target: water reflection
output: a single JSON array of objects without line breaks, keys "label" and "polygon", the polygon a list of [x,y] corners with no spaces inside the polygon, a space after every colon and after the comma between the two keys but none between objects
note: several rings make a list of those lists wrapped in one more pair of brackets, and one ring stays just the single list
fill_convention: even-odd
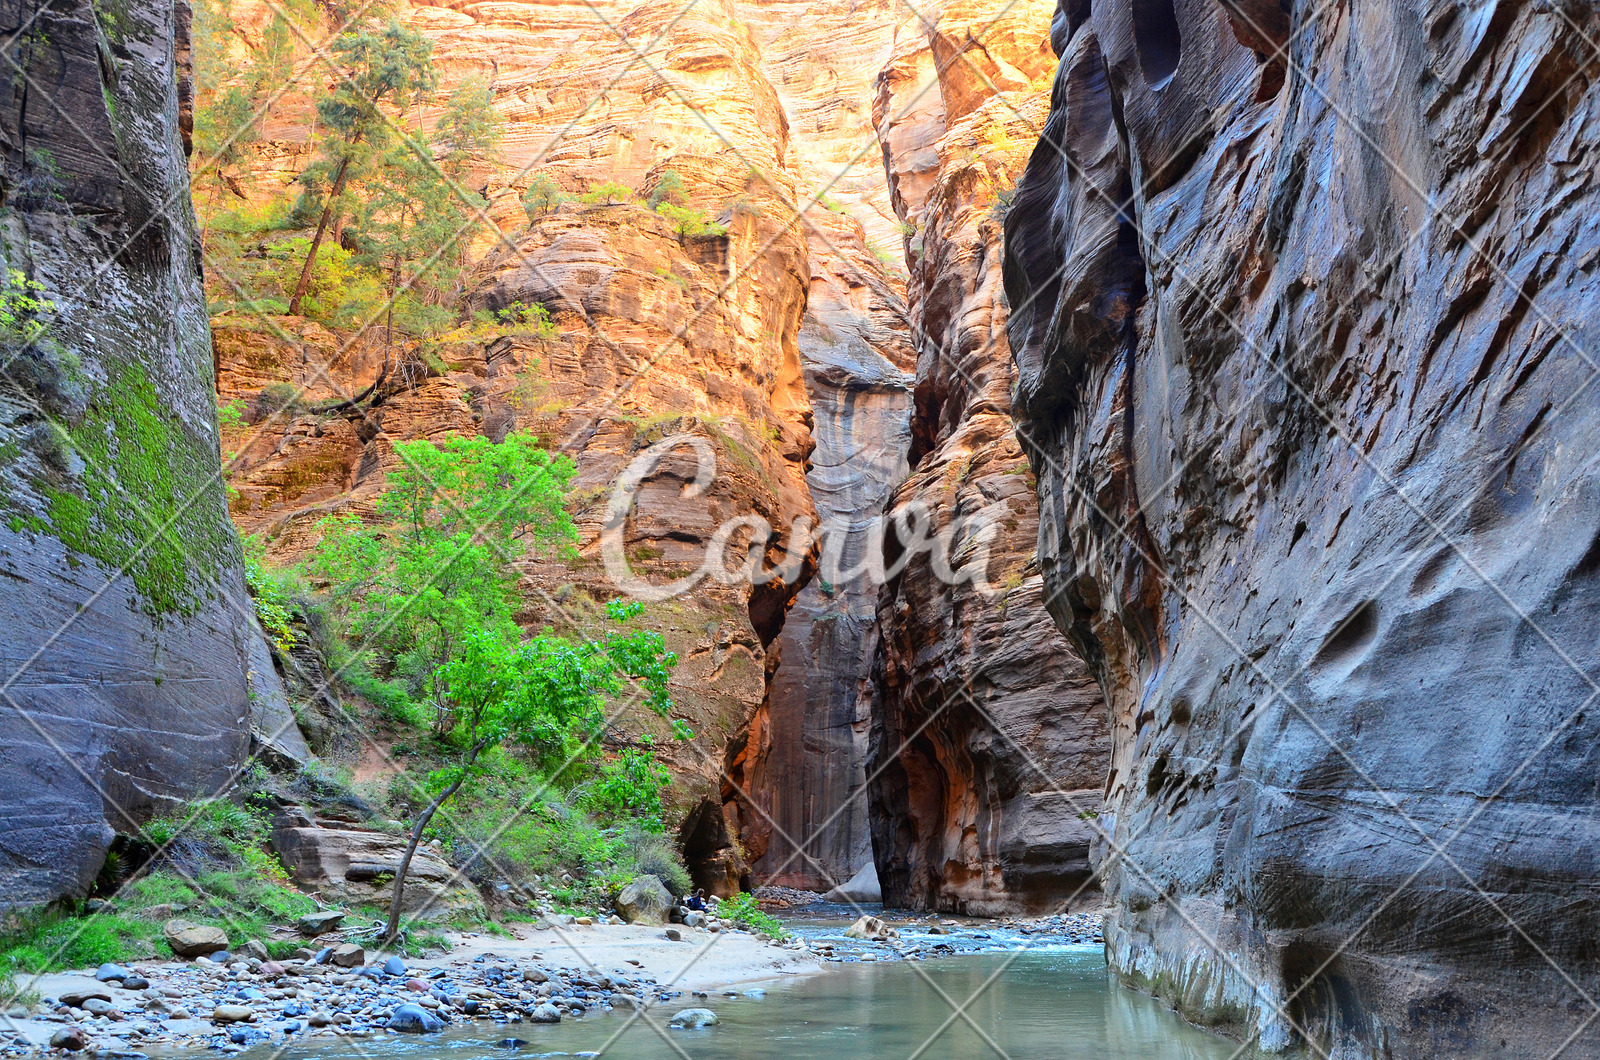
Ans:
[{"label": "water reflection", "polygon": [[[997,1055],[984,1039],[985,1034],[1015,1060],[1228,1060],[1235,1045],[1185,1024],[1161,1004],[1108,983],[1099,948],[1021,953],[966,1009],[972,1024],[952,1016],[952,1004],[966,1003],[1007,960],[1008,954],[987,953],[912,964],[839,964],[820,976],[766,985],[766,999],[712,997],[709,1001],[684,998],[681,1005],[706,1005],[719,1013],[721,1025],[701,1030],[665,1032],[694,1060],[892,1060],[917,1056],[947,1060],[986,1060]],[[552,1026],[482,1024],[427,1038],[386,1037],[352,1044],[317,1038],[285,1051],[282,1060],[433,1060],[437,1057],[506,1057],[518,1060],[593,1052],[615,1037],[606,1055],[631,1060],[680,1060],[680,1055],[651,1028],[639,1022],[616,1037],[626,1018],[619,1011]],[[530,1043],[514,1054],[494,1047],[493,1043],[510,1034]],[[654,1011],[662,1024],[674,1007]],[[267,1052],[259,1047],[243,1056]]]}]

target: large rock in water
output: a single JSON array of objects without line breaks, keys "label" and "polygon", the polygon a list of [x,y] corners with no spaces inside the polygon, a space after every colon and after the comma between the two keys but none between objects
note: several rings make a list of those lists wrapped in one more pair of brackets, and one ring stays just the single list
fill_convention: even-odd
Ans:
[{"label": "large rock in water", "polygon": [[1386,0],[1316,13],[1293,4],[1293,63],[1270,58],[1292,23],[1276,4],[1126,3],[1061,4],[1053,31],[1060,58],[1052,114],[1008,215],[1007,272],[1020,434],[1033,442],[1043,520],[1038,541],[1053,615],[1081,649],[1109,699],[1115,731],[1107,817],[1120,853],[1101,861],[1114,906],[1105,928],[1110,966],[1205,1022],[1280,1050],[1307,1036],[1340,1057],[1551,1056],[1574,1034],[1562,1058],[1600,1056],[1593,1024],[1600,984],[1595,672],[1600,663],[1600,405],[1594,385],[1600,291],[1600,94],[1595,78],[1596,11],[1518,2],[1479,6]]},{"label": "large rock in water", "polygon": [[[1025,162],[1030,113],[1043,113],[1051,59],[1039,29],[1048,21],[1049,0],[947,5],[931,23],[904,9],[894,59],[880,76],[874,114],[901,220],[916,228],[921,247],[907,288],[918,355],[911,425],[910,474],[890,498],[896,508],[926,507],[946,537],[935,556],[916,554],[880,594],[871,697],[870,821],[885,903],[982,915],[1053,910],[1093,886],[1089,856],[1109,754],[1109,725],[1098,689],[1044,609],[1042,577],[1031,559],[1039,512],[1026,459],[1009,417],[1013,374],[1003,329],[1006,315],[1001,276],[1001,196]],[[955,41],[969,42],[961,60],[941,53]],[[941,566],[976,577],[945,577]]]},{"label": "large rock in water", "polygon": [[183,140],[191,118],[187,4],[128,0],[108,31],[90,0],[11,0],[0,7],[0,23],[29,40],[18,89],[0,102],[0,235],[8,312],[26,295],[54,304],[35,318],[46,330],[33,342],[21,324],[0,329],[0,623],[0,683],[7,689],[0,728],[0,906],[84,893],[98,871],[111,838],[178,800],[219,790],[248,750],[251,615],[220,470],[211,349]]}]

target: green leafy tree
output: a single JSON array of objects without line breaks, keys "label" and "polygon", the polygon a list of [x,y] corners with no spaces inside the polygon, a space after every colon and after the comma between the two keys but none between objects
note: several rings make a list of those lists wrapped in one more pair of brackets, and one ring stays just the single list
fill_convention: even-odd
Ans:
[{"label": "green leafy tree", "polygon": [[209,105],[196,111],[194,125],[194,147],[202,161],[210,165],[217,192],[237,181],[237,175],[233,171],[246,157],[249,146],[256,142],[255,105],[251,95],[236,85],[224,91]]},{"label": "green leafy tree", "polygon": [[530,224],[539,218],[557,210],[569,198],[553,179],[543,174],[537,174],[532,179],[521,200]]},{"label": "green leafy tree", "polygon": [[381,109],[389,105],[403,113],[412,103],[432,92],[436,79],[431,60],[432,42],[393,19],[380,28],[366,28],[341,35],[332,48],[344,73],[331,95],[317,102],[317,115],[325,133],[321,145],[322,158],[301,177],[313,185],[326,181],[329,188],[301,273],[287,308],[291,315],[299,312],[322,241],[343,208],[346,188],[350,181],[363,175],[367,168],[383,160],[392,137],[390,121]]},{"label": "green leafy tree", "polygon": [[[397,870],[384,939],[393,939],[398,932],[405,881],[415,851],[438,808],[484,773],[483,754],[508,741],[529,747],[556,776],[581,757],[582,748],[600,736],[605,704],[628,690],[630,677],[646,689],[646,705],[664,716],[672,706],[666,682],[676,661],[660,634],[649,630],[612,630],[603,640],[575,643],[559,636],[539,635],[522,644],[502,630],[486,628],[469,631],[437,673],[447,700],[440,705],[451,721],[445,737],[457,750],[456,761],[429,776],[435,795],[417,817]],[[660,824],[659,788],[668,779],[649,753],[631,752],[603,771],[597,789],[604,793],[610,807]],[[607,608],[612,620],[623,624],[638,615],[641,607],[613,601]]]},{"label": "green leafy tree", "polygon": [[473,163],[483,164],[498,161],[502,133],[501,120],[493,105],[493,95],[487,84],[476,78],[464,83],[451,94],[435,127],[435,141],[438,164],[447,177],[458,183],[466,178]]},{"label": "green leafy tree", "polygon": [[655,209],[661,202],[667,201],[682,205],[687,202],[687,190],[680,176],[675,170],[667,169],[662,172],[650,194],[648,202],[651,208]]},{"label": "green leafy tree", "polygon": [[589,190],[581,196],[581,202],[586,205],[612,204],[631,201],[635,196],[633,190],[619,183],[611,181],[607,181],[591,186]]},{"label": "green leafy tree", "polygon": [[[419,303],[441,301],[459,273],[463,260],[462,251],[447,252],[472,213],[488,205],[481,195],[462,186],[473,161],[492,162],[497,158],[501,124],[486,86],[470,83],[452,95],[435,127],[435,146],[409,138],[390,147],[382,165],[373,167],[363,183],[363,199],[356,224],[362,263],[383,273],[387,290],[387,331],[392,340],[396,309],[416,325]],[[409,276],[409,292],[400,293],[403,276]]]},{"label": "green leafy tree", "polygon": [[570,458],[541,450],[532,435],[513,433],[498,445],[482,437],[397,443],[401,466],[391,473],[370,525],[353,515],[331,517],[318,523],[323,535],[308,560],[308,573],[328,586],[331,606],[353,637],[366,638],[382,662],[376,667],[410,699],[429,701],[435,706],[437,731],[449,731],[449,712],[436,711],[442,695],[437,669],[452,657],[468,633],[485,630],[508,639],[517,633],[513,617],[519,602],[512,562],[533,547],[557,547],[575,540],[575,527],[564,506],[564,493],[576,471]]}]

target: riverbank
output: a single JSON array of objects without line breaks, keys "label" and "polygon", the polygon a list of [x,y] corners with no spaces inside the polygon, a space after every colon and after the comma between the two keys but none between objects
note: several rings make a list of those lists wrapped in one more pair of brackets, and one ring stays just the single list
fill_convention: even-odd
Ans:
[{"label": "riverbank", "polygon": [[407,960],[349,946],[296,960],[154,961],[39,977],[26,985],[42,997],[33,1012],[0,1018],[4,1056],[21,1056],[53,1051],[92,1053],[108,1060],[136,1060],[149,1052],[200,1047],[235,1053],[260,1043],[386,1037],[390,1034],[482,1026],[485,1037],[499,1034],[497,1027],[574,1020],[599,1012],[647,1007],[669,1015],[713,995],[761,994],[756,984],[814,975],[832,964],[919,961],[979,952],[1084,945],[1098,939],[1098,917],[1092,914],[998,920],[886,915],[893,936],[879,940],[849,938],[845,933],[855,909],[818,906],[795,911],[789,938],[776,942],[715,921],[715,929],[579,922],[506,925],[510,937],[452,933],[448,955]]}]

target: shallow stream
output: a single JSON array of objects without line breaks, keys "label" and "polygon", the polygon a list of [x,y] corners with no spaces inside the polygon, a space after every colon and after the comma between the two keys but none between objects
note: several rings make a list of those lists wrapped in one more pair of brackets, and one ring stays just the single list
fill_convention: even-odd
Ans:
[{"label": "shallow stream", "polygon": [[[904,933],[909,943],[951,943],[958,954],[934,960],[832,963],[819,975],[748,984],[706,997],[684,996],[650,1012],[654,1025],[618,1010],[551,1025],[479,1023],[424,1037],[393,1036],[350,1043],[320,1038],[284,1050],[280,1060],[474,1060],[491,1057],[525,1060],[596,1053],[629,1060],[875,1060],[981,1060],[1002,1055],[1017,1060],[1228,1060],[1236,1045],[1188,1025],[1160,1003],[1116,985],[1108,977],[1100,947],[1000,930],[961,930],[923,940],[915,929]],[[689,1007],[707,1007],[718,1013],[719,1025],[697,1030],[668,1030],[665,1025],[672,1012]],[[789,926],[812,940],[840,939],[839,923],[791,921]],[[513,1052],[495,1044],[510,1036],[526,1043]],[[963,1003],[972,1025],[954,1013]],[[258,1046],[242,1056],[272,1051]]]}]

